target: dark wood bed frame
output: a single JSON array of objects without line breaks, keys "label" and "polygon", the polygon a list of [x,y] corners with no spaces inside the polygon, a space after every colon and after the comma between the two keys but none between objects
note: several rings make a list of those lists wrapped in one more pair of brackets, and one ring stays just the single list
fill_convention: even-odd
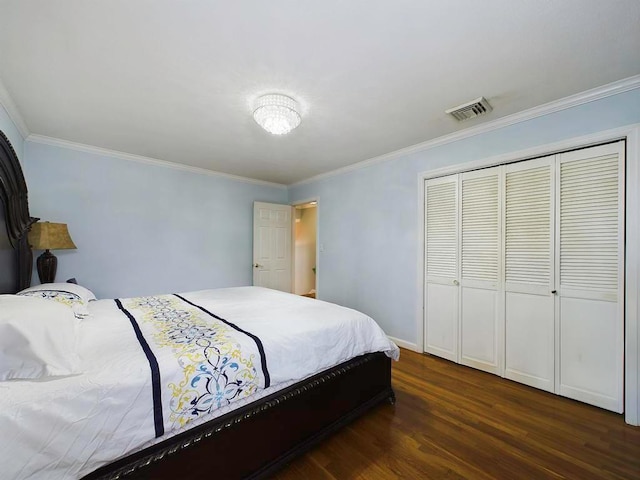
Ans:
[{"label": "dark wood bed frame", "polygon": [[[178,479],[215,477],[226,480],[240,478],[266,478],[291,460],[368,410],[385,401],[395,403],[395,397],[391,385],[391,360],[384,354],[379,352],[360,356],[222,416],[102,467],[86,476],[84,480],[103,479]],[[14,293],[31,285],[32,255],[27,239],[29,228],[37,219],[30,216],[28,207],[27,188],[18,159],[7,137],[0,131],[0,293]]]}]

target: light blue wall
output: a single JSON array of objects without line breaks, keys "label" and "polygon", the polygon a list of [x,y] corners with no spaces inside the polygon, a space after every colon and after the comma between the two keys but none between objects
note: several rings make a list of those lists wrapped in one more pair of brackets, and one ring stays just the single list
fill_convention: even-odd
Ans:
[{"label": "light blue wall", "polygon": [[418,208],[418,175],[422,172],[490,157],[640,122],[640,90],[634,90],[500,129],[350,172],[289,188],[289,202],[293,203],[319,196],[318,223],[319,242],[325,247],[318,261],[319,283],[319,298],[355,308],[372,316],[389,335],[413,343],[417,343],[418,272],[416,263],[419,255]]},{"label": "light blue wall", "polygon": [[[99,298],[106,298],[186,291],[227,286],[250,285],[252,281],[252,257],[253,201],[287,203],[287,188],[244,182],[222,177],[124,160],[119,158],[27,141],[24,145],[26,160],[22,162],[30,194],[30,210],[32,215],[48,221],[66,223],[78,250],[55,250],[58,261],[57,280],[63,281],[71,277],[94,291]],[[34,284],[39,282],[34,270]]]},{"label": "light blue wall", "polygon": [[252,204],[254,200],[278,203],[296,202],[319,196],[319,242],[325,247],[318,260],[320,298],[364,311],[378,321],[388,334],[412,343],[417,343],[418,273],[418,173],[463,163],[640,122],[640,90],[634,90],[504,128],[333,177],[285,189],[254,184],[131,161],[32,142],[24,142],[5,111],[0,107],[0,127],[11,139],[21,159],[30,192],[30,213],[45,220],[67,222],[78,251],[56,251],[59,261],[58,280],[74,276],[102,297],[126,296],[247,284],[251,284],[252,238]]},{"label": "light blue wall", "polygon": [[20,161],[22,161],[24,157],[24,140],[16,126],[4,108],[0,103],[0,129],[9,139]]}]

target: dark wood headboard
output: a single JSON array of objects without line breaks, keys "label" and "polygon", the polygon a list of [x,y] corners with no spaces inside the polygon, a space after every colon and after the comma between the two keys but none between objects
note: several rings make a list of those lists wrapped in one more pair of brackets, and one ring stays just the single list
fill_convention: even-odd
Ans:
[{"label": "dark wood headboard", "polygon": [[30,286],[32,269],[32,253],[27,237],[28,232],[32,224],[38,220],[29,215],[27,188],[21,167],[17,156],[10,142],[4,133],[0,131],[0,293],[14,293]]}]

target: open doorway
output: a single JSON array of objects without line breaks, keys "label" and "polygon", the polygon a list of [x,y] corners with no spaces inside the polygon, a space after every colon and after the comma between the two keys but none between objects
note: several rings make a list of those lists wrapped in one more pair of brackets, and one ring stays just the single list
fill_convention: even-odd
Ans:
[{"label": "open doorway", "polygon": [[294,236],[294,293],[312,298],[316,297],[317,260],[316,256],[317,248],[317,201],[311,201],[306,203],[294,206],[295,211]]}]

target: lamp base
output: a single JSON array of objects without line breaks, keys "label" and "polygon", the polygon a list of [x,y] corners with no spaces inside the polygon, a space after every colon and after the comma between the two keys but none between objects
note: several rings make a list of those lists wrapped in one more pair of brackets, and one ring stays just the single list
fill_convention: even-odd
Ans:
[{"label": "lamp base", "polygon": [[55,279],[57,268],[57,258],[48,250],[47,250],[37,258],[37,270],[40,282],[43,284],[46,283],[53,283]]}]

